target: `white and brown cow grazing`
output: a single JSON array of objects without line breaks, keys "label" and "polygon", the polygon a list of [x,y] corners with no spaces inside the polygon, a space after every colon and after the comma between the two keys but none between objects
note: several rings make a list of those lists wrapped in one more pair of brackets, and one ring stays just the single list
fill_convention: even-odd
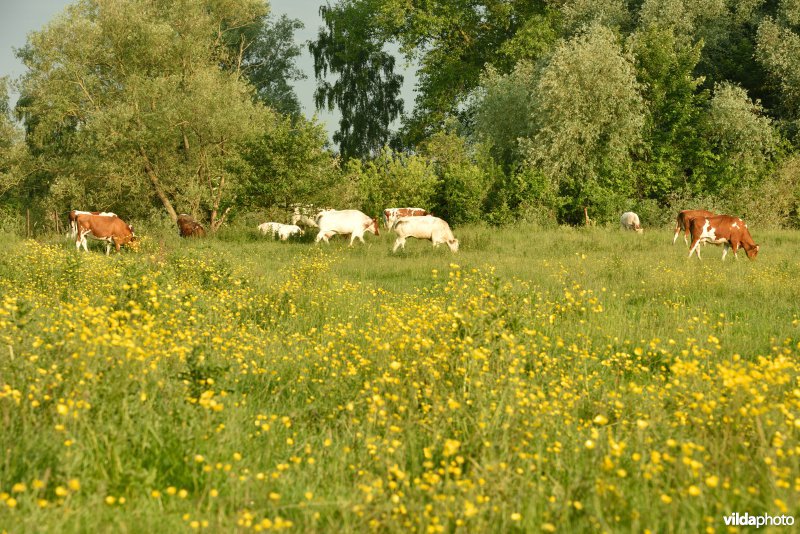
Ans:
[{"label": "white and brown cow grazing", "polygon": [[621,227],[626,230],[630,230],[634,231],[638,233],[643,233],[643,230],[641,226],[639,217],[636,213],[632,212],[626,212],[622,214],[620,221]]},{"label": "white and brown cow grazing", "polygon": [[384,223],[386,228],[392,228],[395,221],[402,217],[419,216],[425,216],[430,214],[425,209],[419,208],[413,208],[407,207],[405,208],[389,208],[384,210],[383,215]]},{"label": "white and brown cow grazing", "polygon": [[459,247],[459,242],[454,236],[447,222],[437,217],[429,216],[422,216],[402,217],[396,220],[392,229],[398,236],[394,244],[392,251],[393,252],[402,247],[404,250],[405,240],[409,237],[431,240],[434,247],[445,242],[453,253],[457,252]]},{"label": "white and brown cow grazing", "polygon": [[690,232],[691,221],[697,217],[711,217],[715,215],[713,212],[705,210],[682,210],[677,216],[675,229],[674,230],[673,245],[674,245],[681,231],[684,231],[684,240],[687,245],[689,245],[688,239]]},{"label": "white and brown cow grazing", "polygon": [[82,214],[77,217],[76,223],[77,227],[76,248],[79,251],[82,244],[85,251],[88,252],[86,237],[91,237],[98,240],[106,241],[106,255],[109,255],[112,242],[119,254],[121,245],[129,243],[135,239],[135,235],[132,227],[116,216],[112,217],[108,216],[88,214]]},{"label": "white and brown cow grazing", "polygon": [[110,212],[106,212],[71,210],[68,215],[69,221],[70,230],[69,237],[75,239],[77,235],[77,217],[80,215],[96,215],[110,217],[115,217],[117,214]]},{"label": "white and brown cow grazing", "polygon": [[204,227],[190,216],[187,214],[182,214],[177,217],[177,222],[179,229],[179,233],[181,237],[205,237],[206,233]]},{"label": "white and brown cow grazing", "polygon": [[741,245],[744,249],[749,259],[754,259],[757,255],[760,247],[754,242],[744,221],[737,217],[726,215],[720,215],[709,217],[696,217],[691,221],[690,228],[692,243],[690,248],[689,257],[696,252],[699,260],[700,258],[699,242],[705,242],[724,245],[722,259],[724,261],[729,248],[733,250],[735,258],[738,259],[738,250]]},{"label": "white and brown cow grazing", "polygon": [[349,246],[351,246],[356,238],[360,239],[364,244],[364,232],[368,231],[377,236],[379,235],[378,222],[376,218],[372,218],[360,211],[356,210],[332,210],[322,212],[318,215],[317,222],[319,228],[319,232],[316,237],[315,242],[323,240],[327,243],[330,237],[337,234],[351,234]]}]

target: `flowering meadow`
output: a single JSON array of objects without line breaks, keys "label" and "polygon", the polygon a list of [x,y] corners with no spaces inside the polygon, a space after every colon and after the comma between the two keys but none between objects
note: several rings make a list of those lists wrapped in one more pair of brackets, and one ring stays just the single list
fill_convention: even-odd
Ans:
[{"label": "flowering meadow", "polygon": [[182,241],[171,235],[144,237],[137,249],[106,257],[96,248],[87,255],[57,237],[35,241],[0,234],[0,531],[17,532],[361,532],[727,532],[722,516],[734,513],[800,515],[800,233],[756,232],[761,251],[757,260],[719,261],[721,249],[705,246],[702,262],[686,259],[687,248],[662,229],[639,235],[608,229],[499,230],[477,227],[455,230],[463,248],[459,254],[411,242],[404,253],[391,255],[391,237],[381,235],[349,250],[341,240],[326,247],[303,242],[279,243],[229,231],[212,240]]}]

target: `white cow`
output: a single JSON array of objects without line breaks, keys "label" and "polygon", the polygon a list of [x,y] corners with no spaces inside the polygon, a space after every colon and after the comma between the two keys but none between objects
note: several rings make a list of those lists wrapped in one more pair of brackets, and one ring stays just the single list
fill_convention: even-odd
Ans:
[{"label": "white cow", "polygon": [[349,246],[351,246],[356,238],[360,239],[364,244],[363,232],[368,231],[377,236],[379,235],[378,224],[377,219],[368,216],[362,212],[357,210],[330,210],[321,212],[317,217],[316,221],[320,229],[316,237],[315,242],[323,240],[328,244],[329,237],[338,234],[351,234]]},{"label": "white cow", "polygon": [[281,241],[286,241],[291,235],[302,235],[303,231],[298,225],[289,225],[276,222],[267,222],[259,225],[258,228],[264,235],[278,236]]},{"label": "white cow", "polygon": [[641,227],[639,217],[636,213],[632,212],[626,212],[622,214],[620,221],[622,228],[628,230],[632,230],[638,233],[643,233],[643,229]]},{"label": "white cow", "polygon": [[447,222],[437,217],[428,215],[430,216],[420,216],[400,217],[394,224],[392,229],[398,236],[391,251],[395,252],[400,247],[404,248],[406,238],[411,237],[419,239],[426,239],[431,240],[434,247],[442,243],[446,243],[452,252],[457,253],[459,246],[459,242],[454,236]]},{"label": "white cow", "polygon": [[273,236],[278,233],[279,230],[283,223],[271,222],[266,222],[261,224],[257,228],[265,235],[271,235]]},{"label": "white cow", "polygon": [[299,236],[303,235],[303,230],[298,226],[293,224],[289,225],[283,224],[278,230],[278,235],[281,241],[285,241],[291,236],[295,235]]}]

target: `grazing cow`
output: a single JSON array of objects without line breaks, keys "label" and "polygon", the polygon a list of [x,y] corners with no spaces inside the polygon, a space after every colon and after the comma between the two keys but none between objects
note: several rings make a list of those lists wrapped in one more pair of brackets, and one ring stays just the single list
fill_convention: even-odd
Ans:
[{"label": "grazing cow", "polygon": [[691,221],[697,217],[712,217],[715,215],[713,212],[705,210],[683,210],[677,215],[676,226],[674,231],[673,244],[674,245],[682,229],[684,232],[684,240],[687,246],[689,245],[688,237],[690,233]]},{"label": "grazing cow", "polygon": [[389,208],[384,210],[383,217],[386,228],[391,228],[396,220],[402,217],[417,216],[425,216],[430,214],[427,211],[421,208]]},{"label": "grazing cow", "polygon": [[639,217],[636,213],[632,212],[626,212],[622,214],[620,221],[622,229],[630,230],[634,231],[638,233],[643,233],[643,229],[641,227]]},{"label": "grazing cow", "polygon": [[292,224],[290,225],[283,224],[278,230],[278,235],[281,241],[286,241],[290,236],[297,235],[303,235],[303,230],[297,225]]},{"label": "grazing cow", "polygon": [[757,255],[760,247],[753,240],[745,223],[740,218],[727,215],[720,215],[708,217],[696,217],[691,221],[690,228],[692,243],[690,248],[689,257],[696,252],[699,260],[700,258],[699,242],[706,242],[723,245],[723,251],[722,260],[724,261],[729,248],[733,250],[735,258],[738,259],[738,250],[741,245],[750,259],[754,259]]},{"label": "grazing cow", "polygon": [[291,235],[303,235],[303,229],[296,225],[290,225],[274,222],[266,222],[258,226],[258,229],[265,235],[278,236],[281,241],[286,241]]},{"label": "grazing cow", "polygon": [[391,251],[395,252],[400,247],[404,248],[406,238],[411,237],[419,239],[427,239],[432,241],[432,245],[435,247],[441,243],[446,243],[452,252],[457,253],[459,246],[459,242],[454,236],[447,222],[437,217],[429,216],[420,216],[402,217],[396,220],[392,229],[398,236]]},{"label": "grazing cow", "polygon": [[120,247],[135,240],[135,235],[132,227],[116,216],[112,217],[100,215],[86,214],[82,214],[77,217],[76,223],[77,225],[76,248],[79,252],[81,244],[86,252],[88,252],[86,236],[99,240],[106,241],[106,256],[110,253],[111,244],[114,244],[118,253],[120,252]]},{"label": "grazing cow", "polygon": [[100,212],[94,211],[94,212],[75,210],[71,210],[68,215],[69,221],[70,230],[69,237],[73,239],[77,238],[77,217],[80,215],[96,215],[110,217],[115,217],[117,214],[110,212]]},{"label": "grazing cow", "polygon": [[337,234],[351,234],[349,246],[351,246],[356,238],[360,239],[364,243],[363,232],[368,231],[377,236],[379,235],[378,222],[376,218],[372,218],[357,210],[328,210],[320,213],[317,218],[317,223],[320,229],[316,237],[315,242],[323,240],[327,243],[330,237]]},{"label": "grazing cow", "polygon": [[291,220],[291,225],[298,225],[303,226],[309,228],[317,228],[318,226],[314,219],[304,214],[298,213],[293,213]]},{"label": "grazing cow", "polygon": [[204,227],[187,214],[180,214],[177,219],[177,223],[179,228],[180,237],[205,237],[206,233]]}]

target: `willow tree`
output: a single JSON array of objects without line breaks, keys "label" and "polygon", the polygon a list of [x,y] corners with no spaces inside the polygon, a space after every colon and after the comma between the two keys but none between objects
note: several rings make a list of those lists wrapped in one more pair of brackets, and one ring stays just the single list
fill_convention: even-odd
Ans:
[{"label": "willow tree", "polygon": [[22,81],[19,109],[26,122],[28,142],[50,181],[50,188],[63,202],[81,202],[81,206],[117,209],[123,213],[144,212],[155,198],[174,221],[179,210],[208,217],[212,229],[217,229],[232,206],[236,177],[227,170],[238,156],[237,146],[262,129],[271,116],[255,103],[240,67],[245,46],[231,47],[226,36],[263,20],[267,9],[263,0],[167,0],[159,2],[144,0],[79,0],[40,31],[32,33],[20,55],[29,70]]},{"label": "willow tree", "polygon": [[20,165],[25,155],[25,147],[22,141],[21,133],[16,127],[11,119],[9,112],[8,93],[7,85],[8,77],[0,77],[0,202],[4,199],[5,194],[14,188],[21,181],[21,172]]},{"label": "willow tree", "polygon": [[599,23],[586,28],[585,32],[559,45],[543,70],[536,85],[534,137],[526,142],[528,159],[559,186],[572,213],[564,213],[566,219],[576,221],[581,207],[592,205],[604,212],[619,209],[612,203],[633,194],[632,165],[634,152],[641,144],[645,115],[645,108],[632,59],[625,54],[614,32]]}]

